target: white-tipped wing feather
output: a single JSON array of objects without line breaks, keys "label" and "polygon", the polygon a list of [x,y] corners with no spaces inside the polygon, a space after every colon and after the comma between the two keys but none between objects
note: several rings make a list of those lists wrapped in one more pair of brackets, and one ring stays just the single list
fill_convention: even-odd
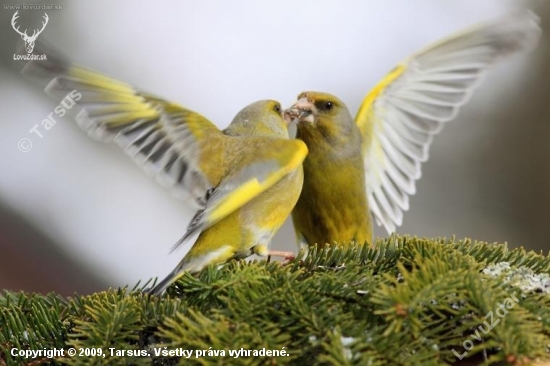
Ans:
[{"label": "white-tipped wing feather", "polygon": [[75,65],[49,54],[49,61],[31,61],[23,68],[23,74],[36,81],[44,81],[46,85],[44,90],[49,96],[66,103],[68,113],[75,113],[76,123],[94,139],[105,141],[114,141],[140,166],[162,184],[170,188],[176,195],[185,199],[198,208],[203,208],[206,200],[206,192],[212,188],[215,183],[199,169],[198,157],[201,146],[199,136],[209,134],[222,136],[222,132],[216,126],[199,114],[172,103],[140,91],[129,85]]},{"label": "white-tipped wing feather", "polygon": [[391,233],[402,223],[403,212],[409,209],[408,197],[415,193],[415,182],[421,177],[421,163],[428,159],[429,148],[434,135],[441,131],[443,124],[456,116],[460,106],[466,102],[488,68],[499,59],[520,50],[531,49],[536,45],[541,33],[538,17],[532,13],[525,11],[450,38],[410,57],[388,74],[365,98],[356,117],[356,121],[362,133],[366,173],[367,193],[371,210],[376,222]]}]

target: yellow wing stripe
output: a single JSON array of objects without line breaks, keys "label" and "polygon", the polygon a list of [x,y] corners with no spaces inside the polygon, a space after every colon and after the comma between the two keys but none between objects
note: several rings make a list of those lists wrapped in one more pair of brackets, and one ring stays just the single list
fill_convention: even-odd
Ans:
[{"label": "yellow wing stripe", "polygon": [[123,93],[135,94],[135,90],[127,84],[122,83],[98,73],[87,70],[77,67],[71,67],[68,73],[71,76],[77,79],[85,81],[88,84],[102,89],[111,90]]},{"label": "yellow wing stripe", "polygon": [[144,119],[149,120],[154,119],[158,117],[158,112],[152,108],[144,110],[128,113],[117,114],[112,116],[102,118],[102,123],[107,124],[111,126],[122,126],[135,123],[138,120]]},{"label": "yellow wing stripe", "polygon": [[121,94],[114,92],[110,91],[98,90],[99,94],[90,98],[94,103],[108,103],[131,104],[139,104],[147,102],[143,97],[133,94],[132,95],[128,94]]},{"label": "yellow wing stripe", "polygon": [[273,184],[272,181],[275,175],[274,173],[270,178],[263,182],[260,182],[256,179],[249,181],[242,185],[223,201],[219,205],[211,214],[206,221],[207,221],[209,225],[219,221],[241,207],[246,203],[266,189],[266,187],[269,183]]},{"label": "yellow wing stripe", "polygon": [[[146,95],[143,96],[135,90],[132,86],[95,72],[79,67],[71,67],[68,74],[78,80],[81,80],[88,85],[99,89],[101,95],[105,97],[105,102],[131,103],[136,105],[135,109],[127,106],[128,110],[136,113],[128,113],[108,120],[109,123],[118,124],[123,124],[128,123],[132,120],[154,118],[160,115],[159,111],[151,105],[156,103],[160,105],[165,113],[174,115],[185,113],[185,123],[194,136],[198,140],[207,135],[213,130],[219,132],[218,128],[203,116],[195,112],[190,111],[176,103],[168,102],[157,97]],[[114,109],[118,108],[123,111],[120,105],[112,108]]]},{"label": "yellow wing stripe", "polygon": [[395,68],[382,79],[367,95],[364,99],[361,105],[357,114],[355,121],[363,133],[369,119],[369,112],[376,98],[393,82],[406,71],[406,64],[401,64]]},{"label": "yellow wing stripe", "polygon": [[289,169],[286,171],[290,171],[295,169],[300,165],[301,165],[308,153],[308,149],[306,144],[303,141],[299,140],[294,140],[292,141],[296,146],[296,150],[293,156],[289,162],[287,169]]},{"label": "yellow wing stripe", "polygon": [[101,108],[101,114],[104,115],[122,113],[134,112],[149,111],[154,109],[151,105],[143,101],[139,103],[116,104],[109,106]]},{"label": "yellow wing stripe", "polygon": [[308,151],[307,146],[302,141],[296,140],[291,141],[296,144],[296,149],[293,153],[291,159],[283,166],[280,169],[269,175],[265,181],[261,182],[257,179],[250,180],[236,189],[214,209],[206,220],[208,226],[212,225],[238,209],[251,200],[272,186],[285,176],[300,166],[307,155]]},{"label": "yellow wing stripe", "polygon": [[375,121],[373,111],[373,103],[387,87],[406,71],[406,64],[400,64],[389,73],[367,94],[362,103],[356,116],[355,122],[360,130],[362,138],[362,148],[363,156],[369,150],[372,143]]}]

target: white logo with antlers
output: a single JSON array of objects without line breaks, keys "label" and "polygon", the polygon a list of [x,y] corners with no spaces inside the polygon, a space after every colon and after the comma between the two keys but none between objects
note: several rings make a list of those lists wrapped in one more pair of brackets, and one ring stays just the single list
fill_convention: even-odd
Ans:
[{"label": "white logo with antlers", "polygon": [[25,43],[25,46],[27,53],[32,53],[37,38],[45,28],[47,24],[49,19],[47,14],[45,13],[44,17],[45,21],[42,23],[43,25],[41,30],[34,30],[32,36],[28,36],[26,32],[27,30],[26,28],[24,32],[19,31],[19,25],[16,29],[16,20],[19,16],[17,16],[18,12],[17,10],[12,18],[11,24],[13,28],[16,32],[20,34]]}]

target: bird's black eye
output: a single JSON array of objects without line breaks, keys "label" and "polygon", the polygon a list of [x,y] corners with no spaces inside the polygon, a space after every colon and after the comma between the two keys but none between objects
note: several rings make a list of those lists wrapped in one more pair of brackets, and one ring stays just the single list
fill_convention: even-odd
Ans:
[{"label": "bird's black eye", "polygon": [[333,109],[335,105],[335,102],[331,101],[323,100],[319,100],[315,102],[315,107],[320,111],[327,112]]},{"label": "bird's black eye", "polygon": [[276,104],[273,109],[273,110],[279,114],[281,113],[281,106],[278,104]]}]

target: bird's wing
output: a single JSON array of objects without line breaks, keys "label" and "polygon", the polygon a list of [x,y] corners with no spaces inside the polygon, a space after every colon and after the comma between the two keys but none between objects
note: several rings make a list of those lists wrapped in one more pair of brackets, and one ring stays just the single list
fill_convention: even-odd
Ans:
[{"label": "bird's wing", "polygon": [[22,73],[26,76],[45,85],[45,93],[61,102],[54,112],[62,117],[65,113],[73,114],[79,126],[95,139],[115,142],[141,167],[163,185],[172,189],[176,195],[185,199],[199,208],[204,208],[208,194],[220,181],[222,174],[214,171],[205,172],[200,165],[199,158],[206,153],[214,156],[222,154],[211,147],[225,135],[211,122],[199,114],[173,103],[136,89],[130,85],[76,65],[48,51],[48,60],[32,61],[24,66]]},{"label": "bird's wing", "polygon": [[[307,146],[300,140],[293,140],[277,138],[249,137],[242,138],[235,137],[226,144],[228,150],[238,151],[238,154],[232,154],[236,159],[231,165],[241,167],[231,173],[212,191],[207,200],[205,208],[197,212],[186,233],[171,250],[177,249],[181,244],[195,233],[211,226],[265,191],[289,174],[299,169],[308,152]],[[246,138],[246,142],[241,140]]]},{"label": "bird's wing", "polygon": [[446,39],[410,57],[400,64],[372,89],[363,101],[356,117],[356,122],[361,131],[366,172],[367,192],[371,211],[378,225],[383,225],[388,232],[393,232],[402,222],[403,212],[409,209],[409,195],[415,194],[415,182],[421,177],[421,163],[428,159],[428,151],[434,135],[441,131],[444,123],[454,118],[460,106],[466,102],[488,68],[496,61],[503,57],[518,51],[535,47],[541,33],[538,17],[531,12],[525,11]]},{"label": "bird's wing", "polygon": [[[198,210],[185,235],[174,247],[178,246],[198,230],[204,230],[268,189],[290,172],[300,167],[307,153],[307,147],[300,141],[227,136],[212,123],[201,115],[174,103],[141,91],[127,84],[73,64],[57,55],[56,51],[48,51],[48,61],[31,61],[22,69],[24,75],[45,85],[45,90],[48,95],[61,101],[60,106],[67,112],[74,113],[77,124],[95,139],[115,142],[145,170],[162,184],[172,189],[175,194],[194,204]],[[231,158],[239,161],[227,161]]]}]

